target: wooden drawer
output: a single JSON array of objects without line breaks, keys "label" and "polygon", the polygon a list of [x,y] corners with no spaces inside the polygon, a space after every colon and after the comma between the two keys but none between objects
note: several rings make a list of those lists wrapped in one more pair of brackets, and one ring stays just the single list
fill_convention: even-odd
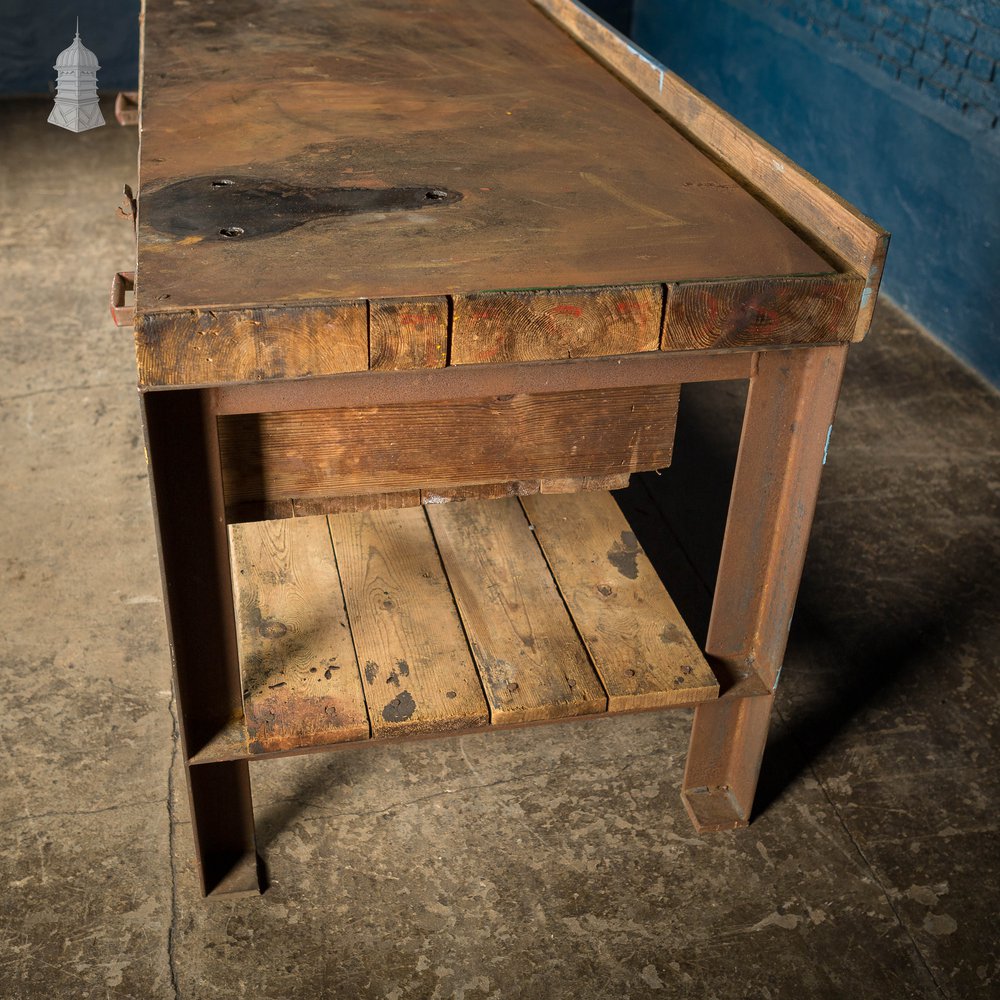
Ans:
[{"label": "wooden drawer", "polygon": [[677,385],[573,391],[505,394],[460,400],[221,416],[218,425],[227,519],[231,522],[340,511],[400,507],[472,496],[503,496],[623,485],[630,473],[666,467],[670,464],[679,394]]}]

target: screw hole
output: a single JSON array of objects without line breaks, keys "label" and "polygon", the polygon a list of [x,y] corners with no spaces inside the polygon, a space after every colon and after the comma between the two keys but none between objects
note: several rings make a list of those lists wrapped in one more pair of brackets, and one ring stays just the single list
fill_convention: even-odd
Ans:
[{"label": "screw hole", "polygon": [[234,181],[230,179],[216,179],[211,182],[211,186],[214,188],[218,188],[222,187],[231,186],[234,184]]},{"label": "screw hole", "polygon": [[240,227],[234,226],[232,227],[225,227],[219,231],[220,235],[226,238],[237,238],[244,235],[244,229]]},{"label": "screw hole", "polygon": [[444,200],[447,196],[447,192],[437,189],[433,189],[426,192],[425,198],[428,200]]}]

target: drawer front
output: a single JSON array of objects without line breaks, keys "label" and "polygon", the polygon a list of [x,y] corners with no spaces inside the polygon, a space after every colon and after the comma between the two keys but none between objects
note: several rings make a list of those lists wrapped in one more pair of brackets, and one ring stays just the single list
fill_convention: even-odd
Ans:
[{"label": "drawer front", "polygon": [[230,522],[336,510],[384,508],[478,496],[497,496],[617,486],[632,472],[662,468],[670,464],[679,395],[679,385],[562,392],[513,394],[443,402],[221,416],[218,425],[227,512]]}]

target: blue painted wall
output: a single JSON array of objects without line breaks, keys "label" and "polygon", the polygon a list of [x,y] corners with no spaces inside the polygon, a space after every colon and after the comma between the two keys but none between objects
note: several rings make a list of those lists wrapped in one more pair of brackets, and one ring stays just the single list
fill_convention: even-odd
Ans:
[{"label": "blue painted wall", "polygon": [[98,56],[101,67],[97,77],[100,91],[134,90],[137,86],[138,72],[139,0],[0,0],[0,95],[13,96],[51,93],[55,82],[55,57],[73,41],[76,18],[80,19],[81,40]]},{"label": "blue painted wall", "polygon": [[633,0],[590,0],[588,6],[599,16],[622,32],[628,34],[631,27],[633,11]]},{"label": "blue painted wall", "polygon": [[996,126],[1000,21],[1000,4],[992,0],[888,0],[883,4],[837,0],[635,0],[632,34],[636,42],[893,233],[883,289],[926,328],[996,385],[1000,387],[1000,130]]}]

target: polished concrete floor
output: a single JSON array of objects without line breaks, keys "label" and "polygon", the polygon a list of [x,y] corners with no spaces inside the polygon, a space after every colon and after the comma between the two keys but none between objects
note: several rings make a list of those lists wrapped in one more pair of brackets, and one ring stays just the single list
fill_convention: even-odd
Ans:
[{"label": "polished concrete floor", "polygon": [[[1000,996],[997,912],[1000,869],[998,731],[1000,400],[892,308],[883,306],[868,341],[853,349],[764,768],[756,819],[746,831],[695,836],[677,798],[690,717],[682,712],[375,748],[254,765],[259,833],[272,884],[262,897],[204,901],[196,886],[128,330],[111,326],[106,300],[112,273],[130,266],[130,226],[114,217],[122,183],[135,175],[136,132],[112,126],[78,136],[46,125],[47,104],[26,103],[0,111],[0,718],[0,998],[492,998],[960,998]],[[637,483],[621,499],[696,631],[702,631],[741,413],[739,384],[685,389],[674,469]],[[683,554],[663,530],[664,517],[684,543]]]}]

